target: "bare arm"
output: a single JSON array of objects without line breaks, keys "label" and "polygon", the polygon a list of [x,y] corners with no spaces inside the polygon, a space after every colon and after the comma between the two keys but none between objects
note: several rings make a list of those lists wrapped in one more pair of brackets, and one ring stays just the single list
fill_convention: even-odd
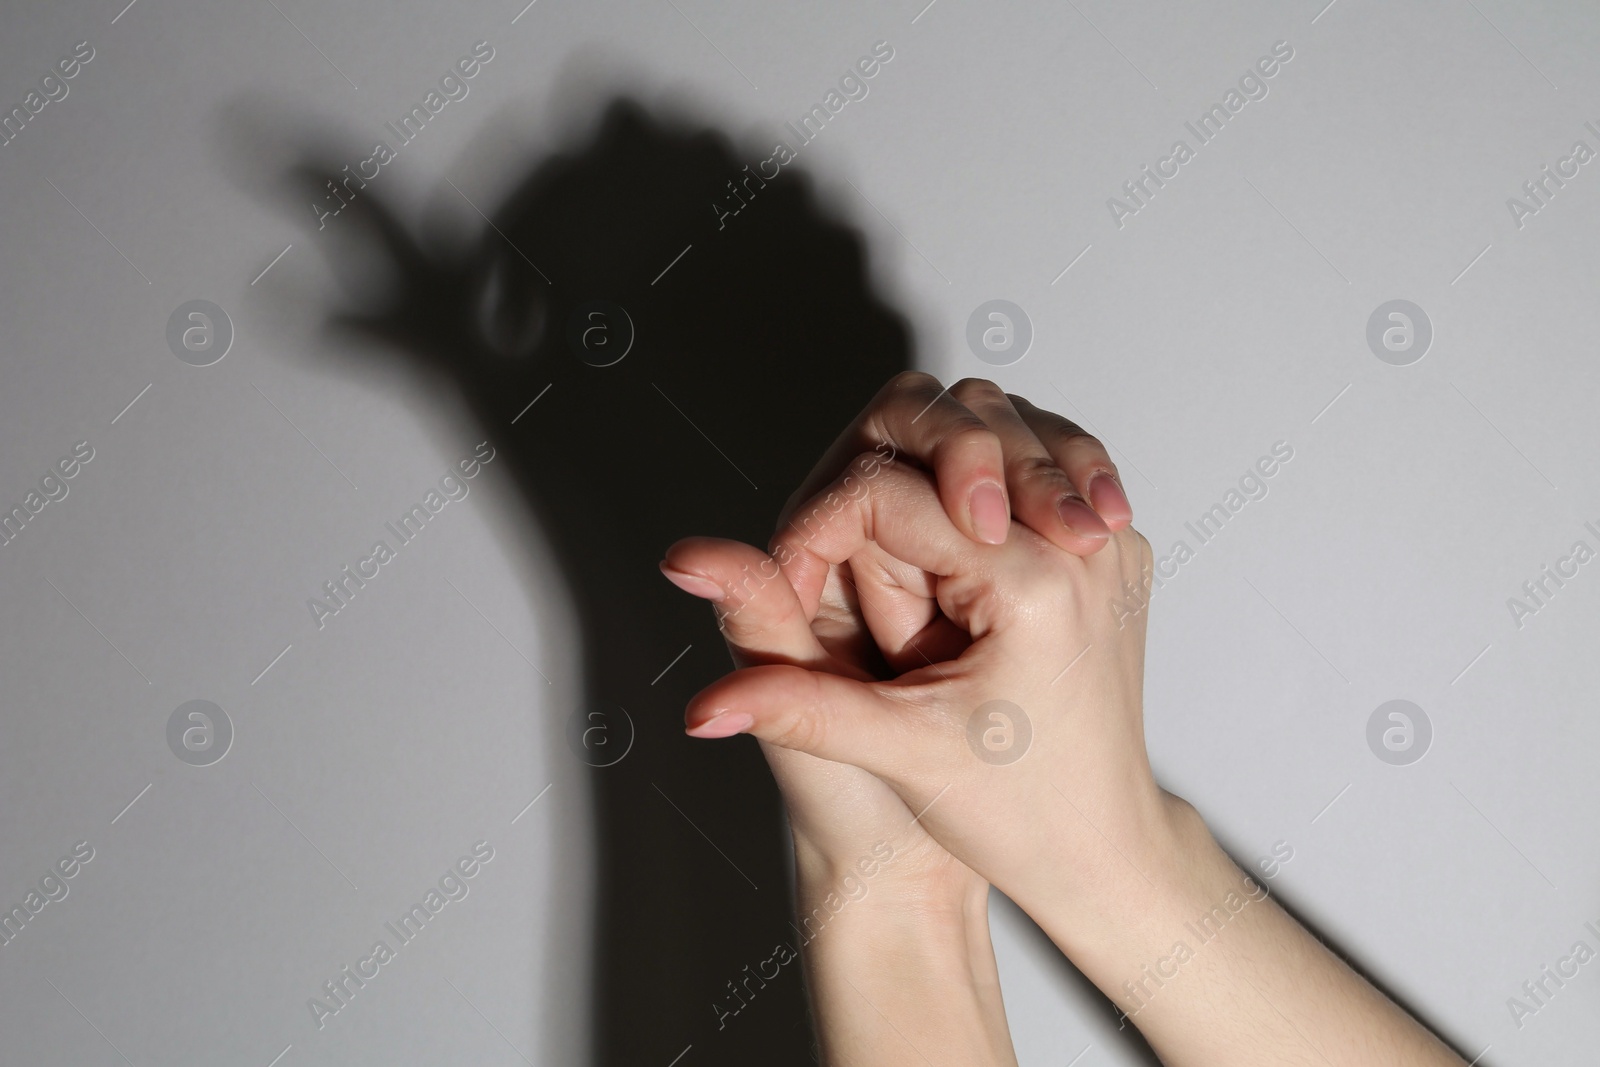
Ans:
[{"label": "bare arm", "polygon": [[853,901],[840,890],[851,882],[847,873],[820,858],[800,859],[797,878],[800,928],[811,937],[802,950],[823,1063],[832,1067],[926,1067],[930,1064],[1015,1066],[990,938],[987,911],[988,884],[979,878],[906,877],[894,869],[895,858],[908,858],[912,870],[922,868],[917,857],[894,857],[869,879],[858,879],[865,892]]},{"label": "bare arm", "polygon": [[[1325,947],[1275,901],[1260,882],[1242,872],[1222,850],[1191,805],[1166,794],[1156,830],[1122,838],[1115,849],[1091,830],[1060,852],[1042,855],[1019,901],[1069,957],[1137,1026],[1168,1067],[1244,1067],[1306,1064],[1310,1067],[1355,1067],[1372,1064],[1461,1067],[1463,1060]],[[1085,877],[1085,858],[1095,859],[1093,875]]]},{"label": "bare arm", "polygon": [[[1318,943],[1230,862],[1191,807],[1157,787],[1145,750],[1142,717],[1144,615],[1115,610],[1148,576],[1150,546],[1131,527],[1114,532],[1102,551],[1079,558],[1017,524],[1004,544],[976,544],[950,523],[925,472],[865,455],[853,468],[855,489],[836,481],[827,520],[779,539],[772,555],[808,611],[817,601],[826,570],[866,552],[885,552],[922,575],[884,574],[937,607],[925,633],[944,643],[953,625],[972,639],[940,660],[883,681],[831,676],[774,663],[734,673],[696,696],[688,711],[689,733],[709,737],[749,731],[771,745],[868,769],[918,812],[942,796],[920,822],[938,843],[1022,906],[1093,982],[1125,1010],[1171,1067],[1406,1064],[1460,1067],[1461,1059]],[[1032,740],[1011,759],[985,752],[978,740],[1024,723]]]}]

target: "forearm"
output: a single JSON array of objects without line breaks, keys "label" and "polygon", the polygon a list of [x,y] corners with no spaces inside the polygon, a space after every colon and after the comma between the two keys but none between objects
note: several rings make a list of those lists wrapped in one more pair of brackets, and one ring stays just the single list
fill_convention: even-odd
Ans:
[{"label": "forearm", "polygon": [[1193,809],[1176,798],[1167,798],[1161,827],[1137,840],[1123,840],[1115,856],[1105,855],[1110,841],[1098,840],[1099,862],[1085,865],[1082,854],[1043,859],[1038,891],[1021,902],[1070,958],[1137,1026],[1168,1067],[1205,1067],[1300,1064],[1328,1067],[1365,1067],[1371,1063],[1457,1067],[1464,1061],[1341,961],[1271,899],[1264,886],[1244,874],[1219,847]]},{"label": "forearm", "polygon": [[828,1067],[881,1067],[945,1065],[1014,1067],[1016,1063],[1004,1014],[987,919],[987,883],[971,878],[959,885],[909,885],[884,876],[856,900],[842,894],[840,880],[819,865],[800,861],[798,876],[799,929],[807,981],[824,1064]]}]

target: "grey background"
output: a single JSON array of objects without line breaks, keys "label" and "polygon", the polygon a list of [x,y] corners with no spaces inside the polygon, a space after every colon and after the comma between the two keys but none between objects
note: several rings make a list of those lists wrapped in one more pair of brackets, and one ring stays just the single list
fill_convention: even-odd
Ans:
[{"label": "grey background", "polygon": [[[8,9],[0,39],[0,103],[9,108],[82,39],[97,55],[1,154],[0,502],[9,509],[80,439],[95,457],[0,555],[5,637],[0,644],[0,898],[9,909],[80,839],[96,855],[0,956],[4,1062],[304,1064],[576,1062],[585,1025],[586,810],[576,761],[535,724],[574,705],[570,616],[525,516],[493,463],[351,607],[317,630],[304,603],[483,437],[436,397],[398,375],[387,390],[330,371],[307,306],[336,286],[315,228],[265,204],[252,183],[291,152],[234,110],[250,98],[321,116],[352,159],[479,39],[496,57],[379,179],[390,194],[473,226],[508,158],[533,158],[588,122],[604,94],[625,87],[763,144],[882,39],[896,56],[800,157],[832,212],[865,230],[874,280],[914,324],[918,364],[948,380],[980,374],[1082,420],[1114,446],[1142,528],[1160,553],[1281,439],[1295,456],[1156,596],[1149,642],[1148,735],[1159,772],[1244,860],[1294,847],[1273,887],[1483,1064],[1586,1063],[1600,1037],[1600,963],[1592,963],[1519,1028],[1505,1002],[1600,923],[1596,717],[1600,563],[1587,565],[1519,629],[1506,602],[1600,521],[1595,412],[1597,162],[1518,228],[1505,202],[1600,123],[1600,16],[1588,5],[1475,0],[1195,5],[910,3],[732,10],[702,1],[406,4],[144,0]],[[996,935],[1019,1055],[1026,1065],[1133,1063],[1105,1009],[1062,973],[1011,909],[996,902]],[[478,839],[497,850],[470,890],[321,1033],[304,1002]],[[1216,139],[1119,229],[1105,204],[1280,39],[1296,54]],[[1025,308],[1036,336],[1020,363],[992,369],[965,348],[968,313],[995,297]],[[217,302],[237,331],[227,358],[196,369],[167,350],[167,316],[191,298]],[[191,698],[219,703],[237,732],[222,762],[193,768],[167,750],[166,718]],[[1424,360],[1390,367],[1366,348],[1367,316],[1392,298],[1418,303],[1436,331]],[[1396,697],[1422,706],[1435,732],[1424,760],[1391,767],[1366,748],[1368,715]],[[511,123],[527,130],[521,144],[484,136]]]}]

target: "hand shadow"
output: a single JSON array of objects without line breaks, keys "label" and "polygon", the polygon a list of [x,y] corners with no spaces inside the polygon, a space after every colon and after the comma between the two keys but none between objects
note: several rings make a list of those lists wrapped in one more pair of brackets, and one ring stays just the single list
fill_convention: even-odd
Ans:
[{"label": "hand shadow", "polygon": [[[667,1063],[692,1043],[694,1065],[814,1062],[799,966],[763,980],[757,973],[779,942],[793,942],[786,839],[777,792],[754,740],[696,741],[682,734],[682,711],[690,695],[732,667],[709,609],[668,584],[656,567],[667,545],[686,534],[713,533],[765,546],[780,508],[823,450],[887,378],[909,366],[907,325],[870,290],[860,235],[818,209],[810,178],[791,164],[769,179],[750,176],[772,148],[740,154],[725,136],[616,96],[584,139],[515,175],[471,237],[422,236],[373,182],[356,185],[334,160],[331,138],[299,137],[303,162],[292,172],[301,222],[306,201],[351,202],[325,226],[346,231],[326,246],[356,297],[331,311],[330,328],[360,335],[369,378],[403,370],[454,386],[525,496],[566,578],[581,634],[584,709],[551,708],[564,721],[545,736],[568,735],[568,715],[603,712],[593,724],[636,731],[625,759],[587,768],[596,830],[590,1061],[600,1067]],[[559,756],[594,764],[606,759],[581,745]]]}]

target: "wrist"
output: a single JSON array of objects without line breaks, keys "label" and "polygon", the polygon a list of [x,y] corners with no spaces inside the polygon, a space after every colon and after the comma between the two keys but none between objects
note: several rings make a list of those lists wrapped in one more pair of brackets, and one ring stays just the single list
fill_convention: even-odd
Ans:
[{"label": "wrist", "polygon": [[[932,843],[898,848],[866,878],[859,863],[839,863],[797,841],[797,936],[824,1047],[830,1054],[825,1061],[900,1063],[908,1040],[931,1055],[956,1053],[960,1062],[1015,1064],[988,926],[988,883]],[[870,1031],[878,1045],[858,1043]],[[912,1054],[904,1062],[922,1064],[921,1054]]]},{"label": "wrist", "polygon": [[987,923],[987,886],[984,882],[982,899],[971,893],[959,902],[947,894],[891,894],[876,890],[859,900],[845,903],[837,913],[807,909],[808,900],[801,898],[799,947],[824,1055],[822,1062],[922,1065],[930,1061],[1015,1065]]},{"label": "wrist", "polygon": [[889,835],[857,850],[852,856],[818,846],[798,832],[793,835],[797,900],[802,914],[820,907],[834,914],[848,907],[856,911],[899,910],[918,915],[923,923],[958,929],[985,915],[989,883],[925,835]]},{"label": "wrist", "polygon": [[1160,790],[1156,803],[1140,815],[1136,832],[1123,826],[1092,835],[1098,846],[1083,849],[1080,842],[1042,855],[1017,902],[1092,981],[1121,1006],[1126,997],[1119,994],[1124,980],[1139,975],[1142,965],[1165,954],[1186,923],[1229,894],[1245,895],[1247,880],[1214,839],[1197,810],[1181,798]]},{"label": "wrist", "polygon": [[806,854],[807,850],[797,841],[796,887],[797,933],[803,946],[843,943],[852,955],[882,955],[902,959],[918,959],[947,973],[965,969],[972,954],[991,955],[987,915],[989,883],[939,848],[939,858],[932,863],[916,849],[885,847],[868,861],[842,862]]}]

